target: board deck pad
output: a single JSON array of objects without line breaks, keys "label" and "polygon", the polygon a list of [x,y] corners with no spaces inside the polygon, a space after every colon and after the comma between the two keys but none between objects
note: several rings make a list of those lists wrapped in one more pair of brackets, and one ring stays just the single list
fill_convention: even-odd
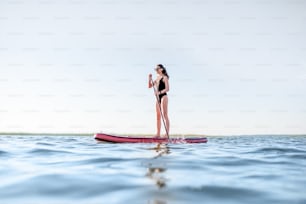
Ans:
[{"label": "board deck pad", "polygon": [[94,136],[95,139],[101,141],[115,143],[205,143],[207,142],[207,138],[205,137],[196,137],[178,138],[171,138],[170,136],[170,139],[162,137],[147,137],[127,136],[122,136],[114,135],[103,133],[96,133]]}]

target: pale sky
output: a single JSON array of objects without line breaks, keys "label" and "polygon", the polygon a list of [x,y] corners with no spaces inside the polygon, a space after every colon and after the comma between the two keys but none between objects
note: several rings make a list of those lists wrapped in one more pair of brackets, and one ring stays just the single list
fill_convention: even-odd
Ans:
[{"label": "pale sky", "polygon": [[245,134],[302,134],[306,132],[306,1],[276,0],[196,0],[192,1],[174,0],[43,0],[0,0],[0,132],[55,132],[80,133],[107,132],[121,134],[155,134],[155,98],[152,90],[147,88],[148,73],[154,73],[155,64],[163,63],[170,75],[169,112],[171,127],[170,134],[240,135]]}]

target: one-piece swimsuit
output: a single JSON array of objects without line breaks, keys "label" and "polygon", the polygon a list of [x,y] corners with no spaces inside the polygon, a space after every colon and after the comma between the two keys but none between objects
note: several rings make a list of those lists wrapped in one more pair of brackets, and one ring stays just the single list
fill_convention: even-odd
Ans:
[{"label": "one-piece swimsuit", "polygon": [[[160,91],[164,90],[166,86],[165,85],[164,80],[163,82],[163,77],[161,77],[160,81],[159,79],[158,91]],[[163,93],[159,94],[159,103],[161,103],[162,97],[168,94],[166,93]]]}]

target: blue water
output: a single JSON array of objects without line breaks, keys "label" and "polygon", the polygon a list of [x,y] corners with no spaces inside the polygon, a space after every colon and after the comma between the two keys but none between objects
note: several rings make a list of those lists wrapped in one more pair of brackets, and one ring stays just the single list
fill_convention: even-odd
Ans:
[{"label": "blue water", "polygon": [[64,203],[153,203],[157,204],[170,203],[225,203],[229,204],[276,203],[306,203],[306,136],[246,136],[208,137],[208,144],[174,144],[157,146],[153,144],[115,144],[99,143],[91,137],[83,136],[0,136],[0,203],[45,204]]}]

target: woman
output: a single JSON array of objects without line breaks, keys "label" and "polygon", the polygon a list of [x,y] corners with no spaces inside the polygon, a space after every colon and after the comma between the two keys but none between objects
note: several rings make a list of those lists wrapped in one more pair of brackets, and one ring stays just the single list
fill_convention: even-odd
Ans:
[{"label": "woman", "polygon": [[160,137],[161,123],[161,117],[163,116],[165,121],[166,131],[166,136],[169,136],[169,131],[170,125],[168,115],[168,98],[167,93],[169,90],[169,84],[168,79],[169,81],[169,76],[165,68],[162,64],[158,64],[156,68],[155,69],[158,75],[156,80],[152,83],[152,74],[149,74],[149,80],[148,87],[151,88],[154,86],[158,87],[157,88],[155,93],[158,99],[156,103],[157,123],[157,132],[156,137]]}]

